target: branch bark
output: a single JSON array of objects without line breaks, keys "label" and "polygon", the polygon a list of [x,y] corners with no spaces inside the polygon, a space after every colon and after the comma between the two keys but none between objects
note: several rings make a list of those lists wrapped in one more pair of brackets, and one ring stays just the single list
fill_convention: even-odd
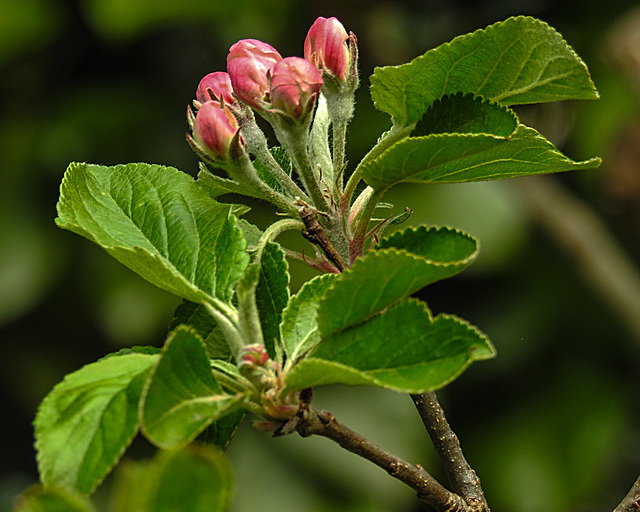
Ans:
[{"label": "branch bark", "polygon": [[638,512],[640,509],[640,475],[632,487],[629,492],[625,497],[615,509],[614,512]]},{"label": "branch bark", "polygon": [[302,437],[316,435],[328,438],[335,442],[345,449],[368,460],[384,470],[391,476],[401,481],[416,491],[419,499],[428,503],[439,512],[473,512],[477,509],[471,508],[462,497],[446,489],[421,466],[411,464],[383,449],[361,435],[341,424],[329,413],[322,413],[310,408],[303,408],[299,412],[295,429]]},{"label": "branch bark", "polygon": [[468,463],[462,452],[459,440],[451,428],[434,392],[420,394],[413,394],[411,397],[419,413],[436,450],[443,462],[448,479],[455,492],[462,497],[469,506],[471,510],[479,512],[489,512],[489,508],[483,493],[480,480],[475,472]]}]

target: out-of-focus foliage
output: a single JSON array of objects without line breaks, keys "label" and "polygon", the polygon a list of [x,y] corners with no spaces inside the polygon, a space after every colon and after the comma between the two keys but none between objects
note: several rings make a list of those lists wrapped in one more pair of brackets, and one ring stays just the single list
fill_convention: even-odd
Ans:
[{"label": "out-of-focus foliage", "polygon": [[[202,75],[224,67],[227,48],[239,38],[262,38],[287,55],[302,55],[297,46],[315,17],[336,15],[360,40],[362,85],[350,134],[348,158],[357,162],[389,120],[373,109],[367,87],[374,66],[400,64],[455,36],[519,13],[540,17],[558,29],[586,61],[603,99],[517,111],[576,161],[598,154],[605,160],[602,170],[562,175],[562,183],[593,206],[637,263],[640,259],[640,179],[638,145],[640,127],[640,24],[629,0],[572,2],[470,2],[355,1],[351,2],[237,1],[156,2],[149,0],[3,0],[0,4],[0,325],[0,396],[3,407],[0,459],[0,511],[9,508],[10,499],[36,478],[31,423],[37,403],[63,375],[121,346],[161,343],[177,301],[138,278],[86,241],[55,228],[53,221],[60,179],[69,161],[88,161],[104,164],[145,161],[197,172],[196,160],[184,140],[184,112]],[[464,275],[431,288],[425,298],[435,313],[454,312],[480,326],[496,344],[498,358],[475,366],[441,396],[494,508],[516,511],[610,510],[628,488],[640,469],[639,343],[584,280],[575,264],[539,230],[515,189],[505,182],[463,185],[431,185],[427,190],[401,185],[386,198],[400,209],[406,204],[419,205],[409,222],[453,225],[473,234],[482,244],[479,259]],[[229,451],[236,474],[235,510],[286,511],[281,495],[308,510],[356,511],[419,510],[412,493],[373,467],[321,439],[270,438],[244,426]],[[437,464],[408,397],[390,392],[335,387],[317,394],[314,405],[330,410],[346,424],[407,459],[437,472]],[[258,225],[271,213],[257,206],[248,214]],[[130,455],[148,454],[148,447],[141,443]]]}]

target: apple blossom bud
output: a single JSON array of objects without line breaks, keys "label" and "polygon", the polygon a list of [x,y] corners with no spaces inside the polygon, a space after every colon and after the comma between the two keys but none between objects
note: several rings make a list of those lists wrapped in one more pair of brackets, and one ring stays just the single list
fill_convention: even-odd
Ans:
[{"label": "apple blossom bud", "polygon": [[227,104],[231,104],[235,102],[235,98],[233,96],[233,90],[228,72],[214,72],[213,73],[207,74],[199,83],[196,93],[196,99],[203,104],[216,98],[218,102],[224,101]]},{"label": "apple blossom bud", "polygon": [[312,111],[323,84],[322,78],[317,68],[308,60],[297,57],[288,57],[277,62],[273,67],[270,88],[270,99],[272,109],[281,111],[297,120]]},{"label": "apple blossom bud", "polygon": [[193,127],[193,139],[198,149],[208,156],[215,160],[224,159],[229,155],[229,148],[239,129],[237,122],[235,118],[227,106],[211,100],[202,104],[196,115]]},{"label": "apple blossom bud", "polygon": [[252,107],[261,110],[267,109],[265,102],[268,98],[269,84],[269,75],[276,62],[282,60],[281,55],[272,47],[266,43],[253,39],[244,39],[231,46],[227,59],[227,70],[229,74],[233,90],[237,97]]},{"label": "apple blossom bud", "polygon": [[350,63],[351,54],[346,42],[350,38],[343,26],[335,17],[327,18],[319,17],[313,24],[308,33],[304,43],[304,57],[311,62],[321,71],[327,71],[340,81],[345,81],[347,77],[347,73]]}]

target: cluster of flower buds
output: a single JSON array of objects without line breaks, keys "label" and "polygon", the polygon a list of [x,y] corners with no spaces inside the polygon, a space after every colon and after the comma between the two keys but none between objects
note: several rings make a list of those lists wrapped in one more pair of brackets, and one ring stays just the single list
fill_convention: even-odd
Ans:
[{"label": "cluster of flower buds", "polygon": [[[267,43],[253,39],[240,40],[231,46],[227,59],[227,72],[214,72],[204,77],[198,86],[194,103],[198,111],[195,116],[190,108],[188,115],[193,135],[188,137],[189,142],[199,155],[219,163],[227,158],[234,139],[238,139],[238,130],[243,127],[237,119],[243,105],[238,105],[238,99],[269,120],[279,116],[296,123],[306,123],[312,114],[321,91],[334,88],[336,84],[351,84],[351,92],[357,84],[355,35],[349,36],[337,18],[318,18],[311,27],[304,43],[304,57],[282,57],[278,51]],[[350,38],[351,48],[346,44]]]},{"label": "cluster of flower buds", "polygon": [[258,400],[261,406],[264,416],[270,420],[286,420],[295,415],[298,407],[298,402],[293,392],[281,397],[280,392],[283,384],[281,368],[279,364],[271,359],[264,345],[253,344],[243,348],[239,357],[238,367],[241,373],[252,382],[259,394]]}]

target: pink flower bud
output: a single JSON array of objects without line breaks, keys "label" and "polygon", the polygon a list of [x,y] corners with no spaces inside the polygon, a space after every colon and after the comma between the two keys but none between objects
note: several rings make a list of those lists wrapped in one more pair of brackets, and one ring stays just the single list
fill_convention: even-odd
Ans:
[{"label": "pink flower bud", "polygon": [[195,118],[193,129],[193,139],[200,150],[214,159],[223,159],[227,157],[231,142],[239,129],[236,119],[226,105],[222,105],[215,101],[206,101],[199,109]]},{"label": "pink flower bud", "polygon": [[319,71],[310,61],[297,57],[288,57],[277,62],[273,68],[272,72],[270,92],[271,108],[284,112],[296,120],[311,111],[320,92],[323,82]]},{"label": "pink flower bud", "polygon": [[235,102],[235,99],[232,94],[233,90],[228,72],[215,72],[207,75],[200,81],[196,93],[196,99],[203,104],[213,99],[208,91],[211,91],[218,102],[224,101],[227,104],[231,104]]},{"label": "pink flower bud", "polygon": [[239,41],[231,46],[227,59],[227,69],[235,94],[243,101],[254,108],[262,110],[266,108],[264,103],[269,90],[269,74],[276,63],[282,59],[281,55],[271,46],[258,40],[247,39]]},{"label": "pink flower bud", "polygon": [[304,57],[311,62],[320,70],[326,70],[339,80],[345,81],[350,61],[350,52],[346,42],[349,37],[343,26],[335,17],[327,18],[319,17],[313,24],[310,29],[305,40],[304,47]]}]

